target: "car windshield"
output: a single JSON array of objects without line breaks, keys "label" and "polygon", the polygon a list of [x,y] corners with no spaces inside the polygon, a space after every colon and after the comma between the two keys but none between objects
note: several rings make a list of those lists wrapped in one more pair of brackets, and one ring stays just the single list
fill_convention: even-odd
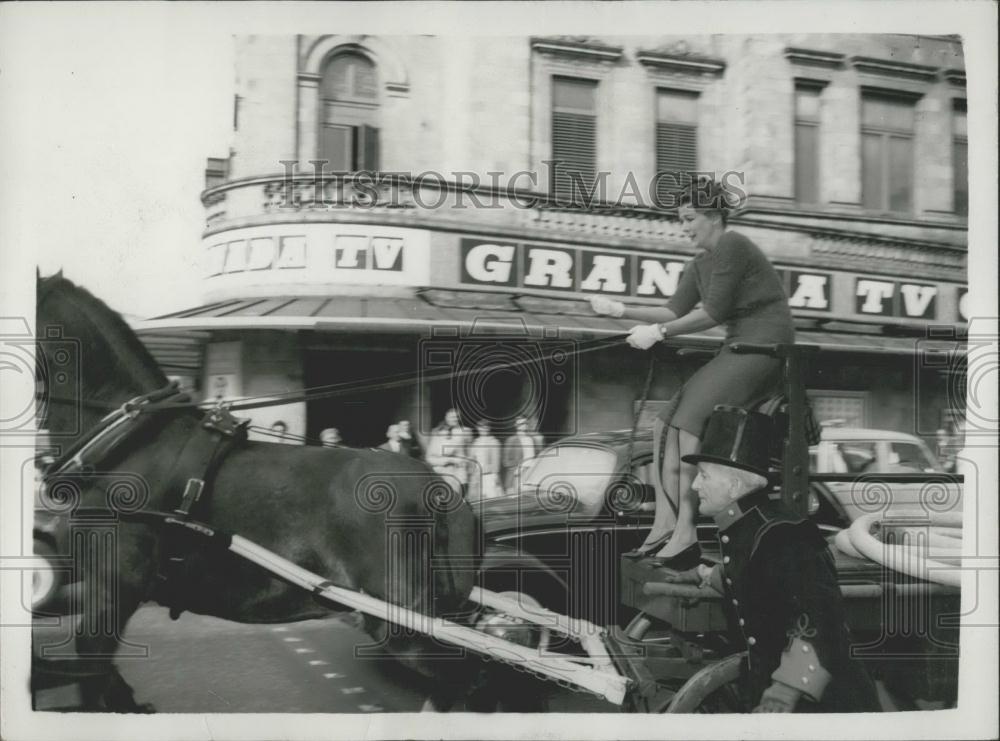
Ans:
[{"label": "car windshield", "polygon": [[573,445],[559,445],[547,450],[528,467],[522,482],[524,486],[550,492],[554,495],[573,495],[578,501],[577,510],[595,510],[602,505],[605,492],[614,472],[616,457],[612,451],[605,448]]}]

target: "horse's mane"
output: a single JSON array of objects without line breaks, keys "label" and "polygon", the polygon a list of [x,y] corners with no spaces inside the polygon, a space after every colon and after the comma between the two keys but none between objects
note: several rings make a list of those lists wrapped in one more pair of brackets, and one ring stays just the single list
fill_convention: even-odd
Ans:
[{"label": "horse's mane", "polygon": [[39,280],[37,300],[38,305],[53,292],[61,292],[100,333],[110,346],[119,348],[132,354],[137,362],[153,376],[153,382],[160,386],[166,385],[167,378],[152,355],[134,331],[120,315],[84,288],[63,277],[61,272]]}]

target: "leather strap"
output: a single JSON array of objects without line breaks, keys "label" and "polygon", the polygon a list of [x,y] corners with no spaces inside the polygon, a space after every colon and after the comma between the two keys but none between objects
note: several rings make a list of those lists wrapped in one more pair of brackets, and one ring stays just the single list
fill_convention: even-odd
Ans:
[{"label": "leather strap", "polygon": [[[246,423],[239,423],[223,409],[217,408],[209,412],[185,443],[165,487],[168,502],[173,491],[181,491],[178,503],[174,510],[178,520],[185,521],[192,518],[199,505],[204,503],[210,495],[212,483],[227,454],[246,439]],[[187,544],[182,540],[180,530],[173,528],[162,534],[160,540],[161,556],[158,577],[158,600],[169,608],[171,618],[175,620],[185,611],[185,592],[182,588],[185,574]]]}]

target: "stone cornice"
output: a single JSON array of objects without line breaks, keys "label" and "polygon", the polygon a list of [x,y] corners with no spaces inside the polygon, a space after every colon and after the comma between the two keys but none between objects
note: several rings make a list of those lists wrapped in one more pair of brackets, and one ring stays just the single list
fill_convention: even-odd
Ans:
[{"label": "stone cornice", "polygon": [[932,82],[937,79],[941,68],[931,66],[860,56],[852,56],[851,61],[852,66],[860,72],[882,76],[927,82]]},{"label": "stone cornice", "polygon": [[834,69],[840,68],[844,65],[845,55],[840,53],[791,47],[787,47],[784,52],[785,57],[792,63],[810,66],[824,67]]},{"label": "stone cornice", "polygon": [[966,74],[964,69],[951,68],[944,70],[943,74],[945,79],[951,84],[962,87],[966,87]]},{"label": "stone cornice", "polygon": [[566,56],[600,62],[617,62],[623,57],[623,48],[609,46],[592,41],[561,37],[535,37],[530,40],[532,50],[540,53],[558,56]]},{"label": "stone cornice", "polygon": [[645,66],[689,74],[697,74],[720,75],[726,69],[726,62],[719,59],[689,55],[679,55],[650,51],[638,51],[635,59]]}]

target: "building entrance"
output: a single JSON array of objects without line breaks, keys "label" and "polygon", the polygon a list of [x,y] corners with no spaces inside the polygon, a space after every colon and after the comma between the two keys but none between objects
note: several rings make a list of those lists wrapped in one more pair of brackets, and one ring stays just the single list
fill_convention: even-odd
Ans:
[{"label": "building entrance", "polygon": [[374,447],[386,441],[386,427],[402,418],[410,418],[416,397],[416,380],[411,384],[385,387],[384,379],[416,374],[416,364],[412,350],[365,349],[359,342],[348,345],[311,346],[304,352],[304,381],[307,389],[333,385],[343,385],[343,392],[334,396],[310,401],[307,410],[307,435],[316,440],[324,428],[334,427],[339,429],[345,445],[356,447]]}]

